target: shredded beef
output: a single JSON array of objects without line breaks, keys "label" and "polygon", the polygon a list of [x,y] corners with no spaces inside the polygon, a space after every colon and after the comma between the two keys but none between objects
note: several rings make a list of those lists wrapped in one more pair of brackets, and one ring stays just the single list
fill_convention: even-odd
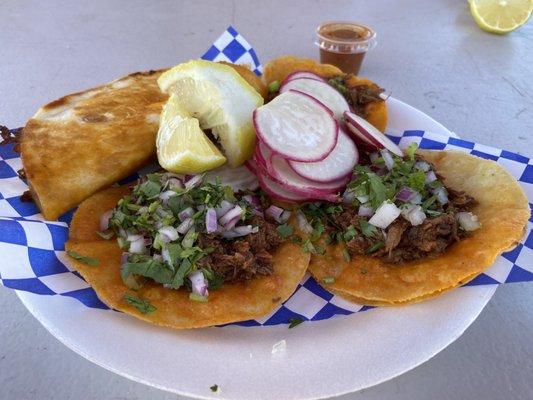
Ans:
[{"label": "shredded beef", "polygon": [[379,95],[385,91],[376,85],[367,85],[357,84],[352,86],[347,86],[346,98],[356,114],[362,117],[366,117],[365,106],[370,103],[384,101]]},{"label": "shredded beef", "polygon": [[247,281],[258,275],[269,275],[273,273],[272,254],[281,244],[283,240],[276,229],[276,225],[256,215],[250,222],[250,224],[259,228],[258,232],[243,237],[237,240],[226,240],[217,235],[203,233],[198,236],[198,245],[202,248],[213,248],[212,252],[204,257],[199,261],[199,265],[210,268],[216,275],[220,277],[226,282]]},{"label": "shredded beef", "polygon": [[466,211],[470,209],[477,204],[477,201],[472,197],[462,191],[458,191],[448,188],[449,200],[450,202],[448,208],[452,207],[460,211]]}]

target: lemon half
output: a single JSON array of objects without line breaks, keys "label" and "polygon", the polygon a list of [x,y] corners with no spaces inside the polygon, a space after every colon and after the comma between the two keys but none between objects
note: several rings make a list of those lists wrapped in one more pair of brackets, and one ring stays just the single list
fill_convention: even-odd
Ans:
[{"label": "lemon half", "polygon": [[[195,173],[205,171],[219,165],[222,155],[216,147],[202,131],[208,129],[219,142],[230,166],[235,167],[242,164],[252,155],[255,144],[255,134],[252,122],[253,110],[263,104],[263,99],[251,85],[246,82],[234,69],[226,65],[202,60],[194,60],[176,66],[161,75],[157,81],[162,91],[171,94],[168,110],[166,106],[162,116],[157,142],[158,146],[158,157],[162,166],[171,170],[186,173]],[[181,119],[165,118],[165,112],[174,116],[179,115]],[[166,127],[171,122],[175,125]]]},{"label": "lemon half", "polygon": [[531,15],[533,8],[533,0],[470,0],[470,9],[473,17],[480,28],[493,33],[504,34],[514,30],[526,23]]}]

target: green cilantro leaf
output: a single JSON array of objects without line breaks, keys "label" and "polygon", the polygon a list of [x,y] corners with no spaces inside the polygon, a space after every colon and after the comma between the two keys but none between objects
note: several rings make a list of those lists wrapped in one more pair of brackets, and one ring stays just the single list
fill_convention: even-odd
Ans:
[{"label": "green cilantro leaf", "polygon": [[348,249],[344,248],[342,253],[343,255],[343,257],[346,262],[350,262],[351,258],[350,254],[348,250]]},{"label": "green cilantro leaf", "polygon": [[380,242],[382,241],[378,242],[366,249],[365,253],[367,254],[371,254],[375,252],[384,247],[384,242]]},{"label": "green cilantro leaf", "polygon": [[276,80],[269,83],[268,88],[269,93],[277,93],[279,90],[280,86],[280,82],[277,80]]},{"label": "green cilantro leaf", "polygon": [[421,193],[424,189],[425,185],[426,174],[422,171],[415,171],[417,172],[412,172],[408,175],[407,180],[407,185],[413,189]]},{"label": "green cilantro leaf", "polygon": [[286,238],[292,235],[294,231],[293,227],[291,225],[287,224],[283,224],[281,225],[280,225],[276,228],[278,232],[282,238]]},{"label": "green cilantro leaf", "polygon": [[363,235],[366,237],[371,237],[375,236],[378,232],[378,229],[367,221],[363,219],[359,219],[359,226]]},{"label": "green cilantro leaf", "polygon": [[211,391],[214,392],[218,392],[219,388],[217,384],[213,385],[210,388]]},{"label": "green cilantro leaf", "polygon": [[370,190],[372,195],[371,202],[372,208],[377,209],[387,198],[387,188],[383,183],[381,178],[377,175],[373,173],[369,173],[367,174],[370,184]]},{"label": "green cilantro leaf", "polygon": [[129,294],[125,294],[124,296],[124,300],[129,304],[133,306],[143,314],[147,314],[156,311],[156,307],[149,303],[148,301]]},{"label": "green cilantro leaf", "polygon": [[99,260],[95,258],[80,255],[80,254],[76,252],[71,250],[67,250],[66,252],[68,256],[84,264],[91,266],[98,266],[99,264]]},{"label": "green cilantro leaf", "polygon": [[299,318],[294,317],[289,319],[289,325],[288,329],[291,329],[295,327],[305,321]]},{"label": "green cilantro leaf", "polygon": [[414,156],[417,149],[418,149],[418,145],[416,142],[412,142],[404,151],[404,154],[406,154],[409,160],[412,161],[414,160]]},{"label": "green cilantro leaf", "polygon": [[351,225],[344,231],[343,238],[345,241],[349,241],[355,237],[357,236],[357,231],[353,225]]},{"label": "green cilantro leaf", "polygon": [[335,279],[336,278],[332,277],[328,276],[329,277],[324,277],[322,280],[323,283],[326,284],[330,284],[334,283]]}]

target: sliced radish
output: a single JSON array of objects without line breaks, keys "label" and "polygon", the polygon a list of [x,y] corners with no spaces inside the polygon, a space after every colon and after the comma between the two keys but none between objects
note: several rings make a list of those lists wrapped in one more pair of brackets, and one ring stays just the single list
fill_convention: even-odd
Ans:
[{"label": "sliced radish", "polygon": [[289,90],[297,90],[307,94],[317,99],[326,106],[333,111],[335,117],[341,122],[344,111],[350,111],[350,106],[342,94],[326,82],[308,78],[296,78],[298,79],[293,79],[283,84],[280,89],[280,93],[283,93]]},{"label": "sliced radish", "polygon": [[326,82],[326,80],[320,76],[312,72],[308,71],[296,71],[286,76],[284,80],[280,84],[283,85],[291,80],[296,79],[304,78],[317,80],[319,81]]},{"label": "sliced radish", "polygon": [[379,149],[385,148],[400,157],[403,157],[403,152],[399,147],[376,128],[364,119],[353,113],[349,112],[344,112],[344,117],[349,129],[362,140],[370,143]]},{"label": "sliced radish", "polygon": [[365,136],[361,135],[354,125],[350,124],[346,119],[345,124],[347,128],[347,131],[358,146],[363,149],[370,153],[376,152],[384,148],[378,143],[373,142],[366,138]]},{"label": "sliced radish", "polygon": [[309,199],[303,196],[297,195],[286,190],[278,184],[276,183],[260,172],[258,174],[258,178],[261,186],[266,193],[273,198],[278,200],[292,202],[301,202],[309,200]]},{"label": "sliced radish", "polygon": [[319,101],[311,96],[294,90],[290,90],[279,95],[268,103],[254,110],[253,115],[254,127],[261,141],[273,151],[290,160],[309,162],[320,161],[327,157],[336,145],[339,129],[338,124],[330,110]]},{"label": "sliced radish", "polygon": [[359,154],[355,144],[342,129],[340,129],[337,144],[333,151],[322,161],[310,163],[305,163],[293,161],[289,161],[290,167],[299,175],[310,180],[320,182],[332,182],[344,178],[352,173],[353,168],[357,163],[359,158]]}]

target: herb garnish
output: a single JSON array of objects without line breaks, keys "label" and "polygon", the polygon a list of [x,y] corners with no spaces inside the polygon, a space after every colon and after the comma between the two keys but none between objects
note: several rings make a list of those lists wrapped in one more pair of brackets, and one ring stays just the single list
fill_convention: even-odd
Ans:
[{"label": "herb garnish", "polygon": [[283,225],[279,225],[277,228],[278,233],[280,234],[282,238],[287,238],[293,235],[294,230],[292,226],[288,224],[281,224]]},{"label": "herb garnish", "polygon": [[218,392],[219,388],[217,384],[213,385],[210,388],[211,391],[214,392]]},{"label": "herb garnish", "polygon": [[99,264],[99,260],[95,258],[80,255],[80,254],[76,252],[71,250],[67,250],[66,252],[68,256],[84,264],[91,266],[98,266]]},{"label": "herb garnish", "polygon": [[288,329],[291,329],[295,327],[305,321],[301,319],[293,317],[289,319],[289,325]]},{"label": "herb garnish", "polygon": [[327,276],[329,277],[324,277],[322,280],[323,283],[326,284],[330,284],[334,283],[335,279],[334,277],[331,277]]},{"label": "herb garnish", "polygon": [[141,299],[137,297],[130,294],[125,294],[124,296],[124,300],[129,304],[133,306],[139,311],[143,314],[148,314],[153,312],[156,311],[156,307],[149,303],[147,300]]}]

